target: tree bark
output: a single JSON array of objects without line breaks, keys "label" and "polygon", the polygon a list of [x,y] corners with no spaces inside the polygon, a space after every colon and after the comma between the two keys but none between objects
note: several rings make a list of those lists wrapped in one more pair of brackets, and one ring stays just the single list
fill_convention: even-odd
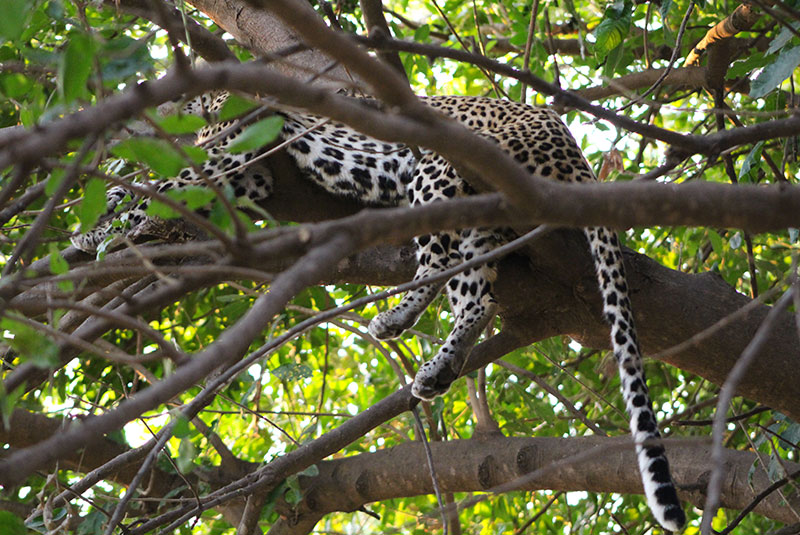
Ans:
[{"label": "tree bark", "polygon": [[[581,437],[577,438],[516,438],[499,437],[484,440],[478,439],[430,443],[437,479],[443,492],[500,492],[513,487],[517,490],[551,490],[642,494],[642,489],[632,445],[624,438]],[[294,508],[283,502],[284,515],[300,522],[307,516],[314,518],[335,511],[355,511],[369,502],[433,493],[431,477],[422,445],[414,442],[374,452],[318,463],[319,476],[299,478],[305,492],[303,501]],[[702,443],[671,444],[666,441],[672,471],[682,499],[701,508],[705,500],[704,485],[710,475],[710,446]],[[723,508],[743,509],[762,491],[772,484],[761,464],[749,475],[757,454],[726,449]],[[778,493],[773,493],[756,506],[754,511],[787,524],[798,520],[791,509],[800,507],[800,497],[792,496],[788,507]],[[792,472],[800,469],[800,463],[786,463],[785,470]]]}]

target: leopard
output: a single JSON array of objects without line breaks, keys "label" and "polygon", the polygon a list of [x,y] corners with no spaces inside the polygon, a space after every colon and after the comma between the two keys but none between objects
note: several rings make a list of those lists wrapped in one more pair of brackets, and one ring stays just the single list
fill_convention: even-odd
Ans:
[{"label": "leopard", "polygon": [[[274,112],[282,117],[281,143],[305,178],[337,196],[356,200],[366,206],[419,206],[476,194],[475,190],[450,161],[433,151],[372,138],[348,126],[308,113],[277,108]],[[610,329],[611,348],[618,365],[623,396],[647,503],[658,522],[669,531],[680,531],[686,521],[670,471],[647,386],[619,238],[614,230],[600,226],[582,229],[592,257],[603,306],[603,316]],[[427,106],[495,143],[530,174],[563,182],[590,182],[598,180],[574,138],[555,110],[512,101],[474,96],[420,96]],[[435,356],[419,366],[411,390],[414,397],[428,401],[444,394],[462,373],[467,357],[498,308],[492,288],[497,276],[496,261],[478,267],[464,270],[444,282],[423,285],[405,293],[397,305],[377,315],[367,326],[371,335],[380,340],[394,339],[413,326],[442,289],[447,293],[454,324]],[[151,184],[159,192],[212,182],[217,188],[230,187],[236,196],[256,203],[271,196],[274,181],[260,157],[265,148],[232,155],[228,150],[244,129],[236,120],[214,121],[229,96],[224,90],[198,96],[184,104],[181,112],[205,116],[210,122],[198,132],[197,144],[209,147],[209,159],[199,168],[184,168],[175,178]],[[512,229],[471,228],[432,233],[414,238],[418,266],[413,280],[421,280],[493,250],[516,236]],[[117,185],[108,191],[107,213],[100,227],[72,236],[73,245],[90,253],[109,240],[146,234],[148,228],[158,222],[146,214],[150,199]],[[133,199],[124,210],[119,210],[122,199]]]}]

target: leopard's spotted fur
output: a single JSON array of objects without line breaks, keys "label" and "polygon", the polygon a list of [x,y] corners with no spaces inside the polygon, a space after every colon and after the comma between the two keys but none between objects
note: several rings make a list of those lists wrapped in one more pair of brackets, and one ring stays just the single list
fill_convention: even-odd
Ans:
[{"label": "leopard's spotted fur", "polygon": [[[406,146],[374,140],[344,125],[326,122],[317,117],[293,112],[284,114],[283,139],[297,138],[286,147],[304,174],[329,192],[374,205],[418,205],[471,194],[472,190],[448,161],[431,151],[417,156]],[[648,504],[661,525],[670,530],[679,530],[685,522],[662,446],[652,443],[660,438],[647,389],[618,239],[613,230],[589,227],[585,232],[596,267],[606,319],[610,325],[612,346],[619,366],[623,392]],[[512,102],[473,97],[429,97],[424,102],[495,142],[533,174],[563,181],[592,181],[595,177],[565,125],[554,111]],[[451,303],[455,325],[437,355],[423,365],[415,377],[412,392],[417,397],[428,400],[444,393],[459,375],[473,345],[494,314],[495,302],[491,291],[496,267],[492,264],[460,273],[445,284],[425,286],[407,293],[398,306],[375,317],[368,330],[379,339],[393,338],[412,326],[444,285]],[[247,196],[256,202],[271,194],[272,183],[267,171],[257,165],[240,168],[258,154],[227,155],[225,149],[241,130],[226,122],[203,128],[197,141],[201,143],[229,127],[234,127],[211,145],[211,157],[202,169],[220,185],[231,184],[237,196]],[[490,229],[469,229],[416,237],[418,268],[415,279],[428,276],[490,250],[509,239],[509,231]],[[73,238],[75,246],[92,251],[113,231],[109,224]],[[223,93],[198,98],[185,108],[190,113],[214,114],[226,98]],[[143,211],[149,201],[143,200],[117,217],[129,219],[132,235],[148,220]],[[196,172],[186,168],[176,179],[158,185],[161,191],[199,182]],[[109,192],[109,210],[113,209],[127,192],[120,187]]]}]

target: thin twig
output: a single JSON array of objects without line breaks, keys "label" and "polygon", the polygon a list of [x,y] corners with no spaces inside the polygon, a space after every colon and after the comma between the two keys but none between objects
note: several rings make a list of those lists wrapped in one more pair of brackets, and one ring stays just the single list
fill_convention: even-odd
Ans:
[{"label": "thin twig", "polygon": [[744,508],[740,512],[735,519],[730,522],[718,535],[728,535],[754,508],[771,494],[790,482],[800,477],[800,470],[798,470],[777,481],[765,489],[760,493]]},{"label": "thin twig", "polygon": [[[528,35],[527,35],[525,47],[523,55],[523,71],[529,71],[530,55],[535,32],[536,20],[536,14],[538,13],[539,3],[540,0],[533,0],[532,5],[528,28]],[[520,102],[526,102],[527,84],[523,81],[521,84],[521,93]]]},{"label": "thin twig", "polygon": [[[730,423],[739,421],[764,412],[772,410],[770,407],[761,406],[746,412],[725,419],[725,423]],[[670,423],[673,425],[690,426],[697,426],[695,427],[713,425],[715,420],[674,420]]]},{"label": "thin twig", "polygon": [[558,399],[563,404],[566,409],[596,434],[602,436],[608,436],[606,432],[601,429],[584,414],[567,398],[556,389],[543,380],[535,374],[525,369],[521,368],[502,359],[499,359],[495,362],[501,367],[505,368],[513,373],[529,379],[535,383],[541,388]]},{"label": "thin twig", "polygon": [[528,527],[529,527],[545,513],[564,493],[564,491],[558,491],[551,497],[545,505],[541,507],[539,511],[515,531],[513,535],[520,535],[526,531]]},{"label": "thin twig", "polygon": [[774,324],[791,302],[791,289],[785,292],[775,304],[731,370],[720,391],[720,398],[717,404],[712,433],[712,453],[711,457],[712,471],[707,490],[707,494],[701,526],[701,534],[706,535],[712,535],[711,522],[716,513],[719,503],[724,473],[724,463],[723,436],[726,425],[725,421],[727,410],[736,388],[754,359],[768,340]]},{"label": "thin twig", "polygon": [[676,44],[668,64],[657,81],[641,94],[634,100],[617,110],[617,113],[633,105],[638,103],[651,93],[655,91],[660,86],[664,79],[668,76],[677,60],[681,50],[682,39],[692,11],[695,5],[695,0],[691,0],[682,20],[676,39]]},{"label": "thin twig", "polygon": [[177,422],[177,419],[173,419],[152,438],[154,442],[150,451],[138,470],[136,474],[129,484],[126,493],[117,504],[111,518],[108,523],[104,535],[112,535],[115,528],[123,518],[129,502],[137,493],[137,490],[146,474],[149,474],[151,467],[161,452],[166,443],[172,435],[172,431]]},{"label": "thin twig", "polygon": [[436,473],[432,454],[424,428],[423,423],[419,415],[418,407],[413,407],[411,411],[414,417],[419,439],[423,446],[425,452],[434,491],[439,507],[440,513],[442,518],[443,532],[444,535],[448,535],[448,526],[446,508]]}]

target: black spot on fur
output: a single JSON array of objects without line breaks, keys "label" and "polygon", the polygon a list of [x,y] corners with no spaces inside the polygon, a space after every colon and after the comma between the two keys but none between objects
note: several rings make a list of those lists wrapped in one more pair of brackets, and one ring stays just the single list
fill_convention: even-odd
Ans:
[{"label": "black spot on fur", "polygon": [[308,143],[305,140],[301,139],[292,143],[291,146],[294,149],[303,154],[309,154],[311,149]]},{"label": "black spot on fur", "polygon": [[650,413],[648,411],[644,411],[639,414],[637,423],[637,427],[638,431],[651,433],[651,432],[655,431],[655,424],[652,418]]},{"label": "black spot on fur", "polygon": [[344,158],[344,154],[341,150],[331,147],[325,147],[322,152],[324,155],[329,156],[335,159],[340,161]]}]

